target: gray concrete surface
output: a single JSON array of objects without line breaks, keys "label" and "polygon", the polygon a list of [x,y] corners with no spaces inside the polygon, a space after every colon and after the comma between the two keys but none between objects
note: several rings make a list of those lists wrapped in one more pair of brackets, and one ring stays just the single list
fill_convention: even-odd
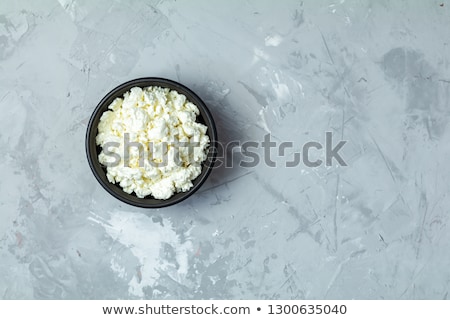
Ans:
[{"label": "gray concrete surface", "polygon": [[[4,299],[187,299],[447,299],[450,286],[449,157],[450,82],[449,49],[450,3],[446,1],[188,1],[89,1],[85,0],[9,1],[0,2],[0,176],[0,297]],[[197,92],[208,104],[217,122],[221,141],[261,141],[268,132],[277,143],[292,141],[294,147],[271,168],[262,161],[255,167],[244,168],[237,165],[243,154],[236,153],[233,168],[216,168],[199,193],[177,206],[156,210],[145,210],[124,205],[105,192],[94,178],[85,159],[84,142],[87,121],[99,100],[117,84],[142,76],[159,76],[179,81]],[[348,141],[340,153],[348,165],[286,167],[285,162],[308,141],[324,142],[326,131],[332,132],[334,141]],[[324,159],[324,149],[311,153],[312,159]]]}]

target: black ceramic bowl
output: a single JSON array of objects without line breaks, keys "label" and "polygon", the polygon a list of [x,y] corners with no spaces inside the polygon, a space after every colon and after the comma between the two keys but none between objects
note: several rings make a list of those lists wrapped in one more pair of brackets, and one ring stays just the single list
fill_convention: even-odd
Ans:
[{"label": "black ceramic bowl", "polygon": [[[132,80],[120,85],[107,94],[100,102],[95,109],[91,117],[87,128],[86,141],[86,151],[89,164],[95,177],[105,190],[118,199],[128,204],[145,208],[159,208],[173,205],[187,198],[197,191],[207,178],[213,167],[216,156],[217,144],[217,130],[213,119],[208,109],[205,104],[196,94],[186,87],[174,81],[161,78],[153,78],[149,77]],[[98,131],[98,126],[100,118],[115,98],[122,97],[124,93],[128,91],[133,87],[142,87],[157,86],[174,90],[186,96],[187,100],[193,103],[198,107],[200,114],[197,118],[197,122],[200,122],[208,127],[207,133],[211,141],[207,159],[202,164],[202,169],[201,174],[193,181],[193,186],[189,191],[185,192],[176,193],[170,198],[166,200],[161,200],[148,196],[144,198],[138,198],[134,193],[130,194],[124,192],[118,184],[113,184],[109,182],[106,176],[106,167],[98,162],[98,156],[101,151],[101,147],[97,146],[95,142]]]}]

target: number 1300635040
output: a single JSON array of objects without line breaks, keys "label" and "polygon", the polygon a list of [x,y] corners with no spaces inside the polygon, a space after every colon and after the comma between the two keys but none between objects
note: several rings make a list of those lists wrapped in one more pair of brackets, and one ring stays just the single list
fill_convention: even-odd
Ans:
[{"label": "number 1300635040", "polygon": [[278,304],[274,305],[268,305],[269,315],[292,314],[346,314],[347,310],[346,305],[322,305],[318,304],[298,305],[282,305]]}]

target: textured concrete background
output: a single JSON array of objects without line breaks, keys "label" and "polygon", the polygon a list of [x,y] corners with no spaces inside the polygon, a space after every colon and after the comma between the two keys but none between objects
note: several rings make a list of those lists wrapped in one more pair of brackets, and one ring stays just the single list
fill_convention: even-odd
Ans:
[{"label": "textured concrete background", "polygon": [[[16,1],[8,0],[0,2],[0,176],[0,297],[4,299],[133,298],[315,299],[320,298],[375,299],[447,299],[450,283],[449,169],[447,164],[450,154],[450,84],[449,49],[450,3],[446,1],[175,1],[96,1],[80,0]],[[323,143],[326,131],[332,131],[335,138],[349,141],[341,151],[349,166],[285,168],[281,161],[275,169],[260,163],[256,168],[218,168],[198,193],[179,205],[159,210],[143,210],[120,203],[103,190],[92,175],[85,158],[84,141],[87,121],[99,100],[116,85],[141,76],[158,76],[180,81],[198,93],[208,103],[217,122],[221,141],[261,141],[269,131],[276,141],[292,141],[297,148],[313,139]]]}]

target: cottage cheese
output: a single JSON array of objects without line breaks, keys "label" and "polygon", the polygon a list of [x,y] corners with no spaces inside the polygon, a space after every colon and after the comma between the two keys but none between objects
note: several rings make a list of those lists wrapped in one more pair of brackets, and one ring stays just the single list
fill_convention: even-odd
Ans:
[{"label": "cottage cheese", "polygon": [[[116,98],[100,118],[96,140],[97,145],[101,146],[102,150],[98,158],[101,163],[107,166],[107,178],[112,183],[118,183],[124,191],[130,194],[134,192],[138,198],[143,198],[150,195],[157,199],[169,199],[174,193],[187,191],[193,186],[192,182],[201,172],[201,163],[207,158],[207,150],[210,142],[206,126],[195,121],[199,111],[197,106],[187,100],[185,96],[167,88],[155,87],[140,88],[135,86],[121,98]],[[119,156],[120,160],[111,165],[118,158],[114,158],[113,153]]]}]

